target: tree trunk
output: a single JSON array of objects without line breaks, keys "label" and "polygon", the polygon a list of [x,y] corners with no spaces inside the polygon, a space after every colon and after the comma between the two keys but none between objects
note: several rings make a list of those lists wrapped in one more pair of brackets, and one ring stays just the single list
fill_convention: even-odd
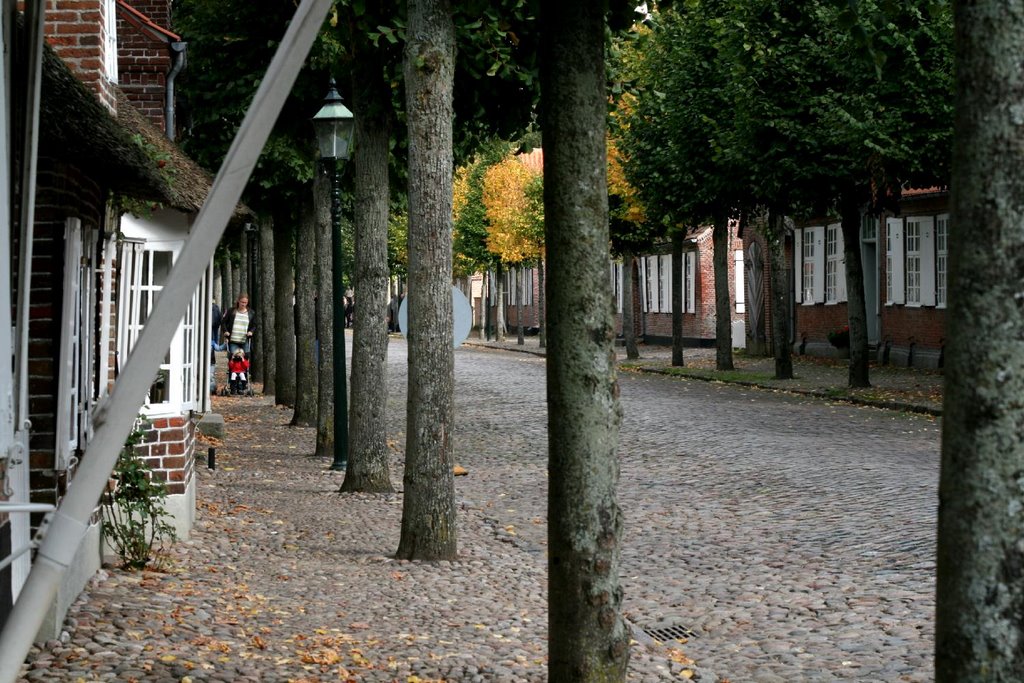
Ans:
[{"label": "tree trunk", "polygon": [[541,258],[538,262],[538,301],[539,347],[545,349],[547,344],[546,317],[546,293],[545,270],[545,259]]},{"label": "tree trunk", "polygon": [[294,282],[292,254],[292,233],[288,222],[275,220],[275,225],[284,227],[275,234],[274,245],[274,254],[276,281],[275,296],[276,349],[277,351],[275,404],[294,407],[296,386],[295,381],[295,367]]},{"label": "tree trunk", "polygon": [[318,182],[326,186],[319,174],[315,174],[313,183],[303,195],[301,201],[296,249],[295,288],[296,390],[293,414],[290,425],[307,427],[316,425],[318,396],[316,384],[318,377],[315,358],[315,298],[316,290],[315,267],[316,258],[315,245],[317,226],[316,201],[315,196],[318,189],[322,192],[323,188],[316,188]]},{"label": "tree trunk", "polygon": [[224,287],[223,282],[223,264],[219,262],[215,261],[214,266],[214,273],[212,289],[212,295],[215,302],[219,304],[222,312],[226,311],[225,302],[223,298]]},{"label": "tree trunk", "polygon": [[514,268],[516,302],[517,322],[517,345],[525,345],[523,318],[523,298],[524,292],[523,283],[524,275],[522,263]]},{"label": "tree trunk", "polygon": [[634,296],[636,280],[635,258],[633,254],[625,254],[623,258],[623,265],[624,269],[622,287],[623,308],[622,315],[622,326],[627,358],[634,361],[640,357],[635,330],[635,317]]},{"label": "tree trunk", "polygon": [[230,306],[233,306],[239,295],[243,293],[243,286],[240,277],[240,266],[235,265],[232,270],[232,289],[233,293]]},{"label": "tree trunk", "polygon": [[409,356],[406,452],[401,536],[397,553],[399,559],[433,560],[454,559],[457,555],[456,513],[453,476],[454,382],[453,322],[451,286],[452,266],[452,181],[453,175],[452,104],[455,46],[454,27],[449,0],[409,0],[407,39],[404,66],[408,128],[409,206],[408,252],[409,256],[408,352]]},{"label": "tree trunk", "polygon": [[506,341],[505,303],[504,282],[504,270],[500,262],[496,265],[495,276],[495,289],[496,295],[495,318],[495,340],[499,342]]},{"label": "tree trunk", "polygon": [[848,384],[851,388],[870,387],[869,374],[869,358],[866,304],[864,296],[864,280],[860,246],[860,237],[861,215],[860,204],[853,192],[847,192],[841,199],[841,223],[844,240],[845,274],[847,294],[847,306],[850,337],[850,349]]},{"label": "tree trunk", "polygon": [[683,302],[682,293],[683,271],[683,246],[685,235],[685,228],[680,228],[673,231],[671,236],[672,244],[671,276],[672,286],[671,295],[672,317],[672,354],[671,365],[677,367],[684,367],[683,326]]},{"label": "tree trunk", "polygon": [[480,339],[485,341],[489,339],[490,303],[490,275],[489,271],[484,271],[483,280],[481,286],[481,326],[479,332]]},{"label": "tree trunk", "polygon": [[[249,248],[248,231],[243,229],[240,234],[239,241],[239,258],[238,277],[239,281],[238,292],[251,295],[249,272]],[[253,304],[256,302],[252,301],[249,303]]]},{"label": "tree trunk", "polygon": [[618,576],[622,515],[615,496],[618,479],[617,441],[621,415],[615,371],[614,332],[611,284],[608,276],[609,246],[605,143],[606,99],[604,4],[584,0],[541,4],[541,116],[546,137],[544,198],[548,252],[550,258],[549,291],[550,324],[547,375],[549,463],[548,530],[549,680],[561,682],[626,680],[630,634],[621,616],[622,591]]},{"label": "tree trunk", "polygon": [[984,1],[954,4],[956,99],[953,149],[948,328],[939,502],[935,668],[937,683],[1024,680],[1024,629],[1021,615],[1024,610],[1024,516],[1021,511],[1024,458],[1024,343],[1024,309],[1020,278],[1024,270],[1024,229],[1019,208],[1024,204],[1024,149],[1020,144],[1019,112],[1024,109],[1024,78],[1019,67],[1024,54],[1024,14],[1018,4]]},{"label": "tree trunk", "polygon": [[264,385],[264,394],[265,394],[264,359],[263,341],[265,333],[264,311],[273,307],[263,298],[264,294],[263,282],[259,274],[261,270],[259,252],[259,234],[256,230],[250,233],[249,246],[252,257],[250,263],[250,307],[253,307],[254,300],[257,313],[255,320],[254,337],[251,345],[254,358],[251,361],[251,380]]},{"label": "tree trunk", "polygon": [[793,379],[792,351],[789,338],[790,294],[790,280],[784,246],[785,235],[784,224],[784,217],[781,212],[769,211],[768,228],[766,236],[769,252],[770,276],[772,295],[772,332],[775,363],[775,379]]},{"label": "tree trunk", "polygon": [[223,299],[224,298],[222,310],[225,312],[230,308],[234,306],[237,292],[235,283],[236,279],[236,275],[231,258],[230,250],[226,250],[226,257],[224,263]]},{"label": "tree trunk", "polygon": [[349,427],[350,445],[346,474],[341,491],[388,492],[393,491],[388,461],[386,412],[387,394],[386,387],[388,282],[389,278],[387,245],[389,184],[388,169],[391,110],[391,91],[382,77],[382,64],[373,56],[381,54],[379,50],[370,49],[353,63],[352,81],[357,143],[354,148],[355,192],[354,232],[355,242],[354,292],[358,303],[354,312]]},{"label": "tree trunk", "polygon": [[316,446],[315,457],[333,460],[335,452],[334,410],[333,334],[334,292],[332,258],[331,180],[333,169],[329,171],[322,162],[317,164],[314,186],[314,196],[316,216],[316,289],[317,293],[314,313],[316,332],[318,390]]},{"label": "tree trunk", "polygon": [[277,358],[276,347],[276,302],[274,301],[275,283],[274,235],[272,218],[268,215],[260,218],[260,244],[262,271],[262,310],[258,313],[263,325],[263,332],[260,339],[263,351],[262,359],[265,395],[276,395],[276,362]]},{"label": "tree trunk", "polygon": [[730,283],[729,272],[729,263],[731,259],[729,226],[727,213],[721,212],[714,217],[713,238],[713,258],[716,312],[716,369],[720,371],[734,370],[732,347],[732,307],[729,290]]}]

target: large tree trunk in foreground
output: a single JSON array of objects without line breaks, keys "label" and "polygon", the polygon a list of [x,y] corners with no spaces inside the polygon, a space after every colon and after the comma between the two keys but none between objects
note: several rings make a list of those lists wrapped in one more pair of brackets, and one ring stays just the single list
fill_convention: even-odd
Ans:
[{"label": "large tree trunk in foreground", "polygon": [[318,391],[315,456],[319,458],[334,459],[335,450],[334,422],[333,321],[334,292],[332,254],[332,235],[333,225],[330,212],[331,202],[331,176],[333,169],[329,171],[322,161],[317,165],[314,183],[314,197],[316,212],[316,289],[315,319],[317,340],[317,359]]},{"label": "large tree trunk in foreground", "polygon": [[505,314],[506,312],[505,303],[504,268],[500,262],[496,265],[495,286],[496,297],[495,316],[495,340],[499,342],[503,342],[507,339]]},{"label": "large tree trunk in foreground", "polygon": [[383,74],[383,65],[374,57],[381,51],[370,49],[355,62],[352,77],[357,143],[354,148],[355,192],[355,257],[354,288],[357,305],[354,313],[349,427],[350,447],[346,474],[341,491],[388,492],[393,490],[388,462],[386,413],[387,393],[386,386],[388,279],[387,245],[389,182],[388,171],[391,93]]},{"label": "large tree trunk in foreground", "polygon": [[263,351],[261,362],[263,367],[264,395],[276,395],[276,305],[274,299],[276,275],[275,270],[273,221],[267,216],[261,217],[259,231],[262,271],[261,294],[261,309],[258,316],[262,323],[262,331],[260,340]]},{"label": "large tree trunk in foreground", "polygon": [[732,256],[729,248],[730,240],[728,216],[724,213],[719,213],[714,217],[713,238],[713,253],[716,320],[716,369],[720,371],[734,370],[732,347],[732,305],[729,292],[730,281],[729,274],[729,266]]},{"label": "large tree trunk in foreground", "polygon": [[869,387],[869,359],[866,305],[864,295],[864,280],[860,246],[861,209],[855,194],[849,192],[841,199],[841,226],[844,242],[845,277],[846,281],[848,321],[850,334],[850,348],[848,387]]},{"label": "large tree trunk in foreground", "polygon": [[547,365],[549,468],[548,525],[549,615],[549,680],[564,683],[580,681],[624,681],[628,664],[629,632],[621,616],[622,591],[618,575],[622,516],[615,496],[618,479],[617,442],[621,416],[615,370],[612,294],[608,273],[609,245],[605,147],[606,77],[604,62],[605,29],[603,5],[584,0],[542,4],[541,71],[543,128],[546,134],[544,195],[549,269],[549,331]]},{"label": "large tree trunk in foreground", "polygon": [[623,261],[622,297],[623,300],[622,326],[627,358],[633,360],[638,359],[640,355],[635,332],[635,309],[634,305],[635,279],[635,258],[633,254],[624,254]]},{"label": "large tree trunk in foreground", "polygon": [[770,211],[768,217],[768,226],[766,240],[768,246],[772,303],[772,334],[775,362],[775,379],[793,379],[792,351],[789,338],[790,294],[790,281],[784,247],[785,239],[785,228],[784,217],[781,212]]},{"label": "large tree trunk in foreground", "polygon": [[277,277],[275,291],[277,364],[275,404],[293,407],[295,400],[295,333],[293,300],[294,290],[294,273],[292,257],[292,232],[285,222],[275,220],[275,224],[282,226],[275,234],[274,247],[275,272]]},{"label": "large tree trunk in foreground", "polygon": [[683,299],[682,295],[683,269],[683,245],[685,234],[685,228],[678,228],[671,235],[672,250],[671,255],[671,278],[672,286],[670,294],[672,320],[671,324],[672,336],[672,352],[671,365],[677,367],[684,367],[683,326]]},{"label": "large tree trunk in foreground", "polygon": [[315,359],[315,309],[316,281],[315,277],[316,203],[314,198],[316,179],[302,198],[299,222],[299,232],[296,244],[295,294],[296,354],[296,394],[291,426],[316,426],[317,414],[317,371]]},{"label": "large tree trunk in foreground", "polygon": [[524,275],[524,270],[522,264],[518,264],[513,270],[515,281],[516,311],[517,315],[517,345],[524,345],[525,341],[524,336],[524,331],[523,314],[524,310],[523,303],[524,289],[523,285]]},{"label": "large tree trunk in foreground", "polygon": [[948,329],[939,506],[936,643],[936,682],[1024,681],[1024,514],[1020,511],[1024,479],[1024,297],[1021,293],[1024,270],[1024,226],[1020,207],[1024,205],[1024,149],[1019,142],[1021,133],[1020,111],[1024,111],[1024,9],[1020,4],[984,0],[955,4],[957,89],[953,157]]},{"label": "large tree trunk in foreground", "polygon": [[457,556],[456,516],[453,469],[454,381],[453,322],[451,285],[452,263],[452,188],[453,166],[452,129],[455,40],[450,1],[444,0],[410,0],[408,7],[408,39],[404,63],[409,145],[409,268],[408,341],[409,363],[406,452],[401,536],[397,553],[399,559],[433,560],[452,559]]}]

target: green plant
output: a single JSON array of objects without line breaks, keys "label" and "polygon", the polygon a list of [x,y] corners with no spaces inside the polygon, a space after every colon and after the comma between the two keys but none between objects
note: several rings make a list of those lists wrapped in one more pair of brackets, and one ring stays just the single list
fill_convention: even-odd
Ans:
[{"label": "green plant", "polygon": [[144,569],[153,557],[155,545],[159,550],[165,541],[173,541],[176,536],[173,526],[166,521],[168,514],[165,507],[167,492],[163,483],[154,480],[151,468],[136,452],[136,446],[143,441],[145,420],[140,418],[129,435],[120,454],[110,482],[102,499],[102,529],[104,536],[120,558],[122,566],[127,569]]},{"label": "green plant", "polygon": [[849,347],[850,341],[850,330],[848,325],[828,332],[827,336],[830,343],[837,348],[845,348]]}]

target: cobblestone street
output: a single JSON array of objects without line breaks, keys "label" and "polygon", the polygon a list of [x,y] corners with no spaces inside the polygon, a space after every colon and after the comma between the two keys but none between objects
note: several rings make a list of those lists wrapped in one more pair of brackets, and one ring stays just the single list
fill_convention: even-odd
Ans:
[{"label": "cobblestone street", "polygon": [[[227,439],[218,449],[218,470],[199,469],[197,527],[191,540],[177,544],[167,573],[130,574],[110,568],[92,584],[70,613],[66,638],[32,651],[26,681],[122,680],[157,681],[437,681],[538,682],[546,680],[546,414],[543,357],[465,346],[456,352],[456,460],[469,474],[458,478],[460,561],[430,565],[396,562],[402,495],[338,495],[342,475],[326,471],[327,462],[313,457],[314,429],[286,427],[292,414],[262,398],[218,398],[214,406],[227,420]],[[622,475],[619,500],[625,514],[622,574],[626,616],[637,629],[629,680],[637,682],[683,680],[776,683],[799,681],[932,681],[934,549],[940,423],[934,418],[732,385],[625,371],[620,377],[624,418],[620,441]],[[406,342],[390,338],[389,413],[393,482],[401,489],[405,414]],[[695,633],[685,644],[659,645],[640,631],[676,626]]]}]

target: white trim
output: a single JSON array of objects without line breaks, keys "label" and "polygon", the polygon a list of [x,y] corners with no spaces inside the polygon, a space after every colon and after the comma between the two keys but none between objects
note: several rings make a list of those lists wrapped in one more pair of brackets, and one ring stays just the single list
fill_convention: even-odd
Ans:
[{"label": "white trim", "polygon": [[920,250],[921,254],[921,280],[920,285],[921,289],[920,300],[922,306],[936,306],[935,236],[935,217],[927,216],[922,218]]},{"label": "white trim", "polygon": [[793,231],[793,268],[795,287],[795,299],[796,303],[803,303],[803,283],[802,279],[803,247],[802,242],[803,230],[798,228]]},{"label": "white trim", "polygon": [[734,261],[733,261],[735,285],[735,313],[745,313],[745,297],[746,293],[745,288],[744,254],[742,249],[734,251]]},{"label": "white trim", "polygon": [[117,84],[119,79],[118,66],[118,40],[117,31],[116,0],[103,0],[102,11],[102,33],[104,37],[104,64],[105,76],[110,83]]},{"label": "white trim", "polygon": [[841,278],[840,267],[842,244],[842,235],[841,224],[833,223],[825,226],[825,304],[836,304],[839,300],[839,282]]},{"label": "white trim", "polygon": [[108,395],[110,383],[111,329],[113,322],[113,268],[117,250],[117,243],[115,238],[109,236],[104,247],[103,258],[101,266],[101,277],[102,287],[100,299],[100,327],[98,383],[95,394],[99,399]]},{"label": "white trim", "polygon": [[662,313],[672,313],[672,258],[671,254],[659,256],[659,285],[660,307]]},{"label": "white trim", "polygon": [[640,296],[641,310],[642,313],[647,313],[650,309],[648,291],[647,268],[647,257],[641,257],[637,259],[639,271]]},{"label": "white trim", "polygon": [[823,303],[825,299],[825,258],[824,235],[825,230],[824,226],[816,226],[812,229],[815,241],[814,248],[814,303]]}]

